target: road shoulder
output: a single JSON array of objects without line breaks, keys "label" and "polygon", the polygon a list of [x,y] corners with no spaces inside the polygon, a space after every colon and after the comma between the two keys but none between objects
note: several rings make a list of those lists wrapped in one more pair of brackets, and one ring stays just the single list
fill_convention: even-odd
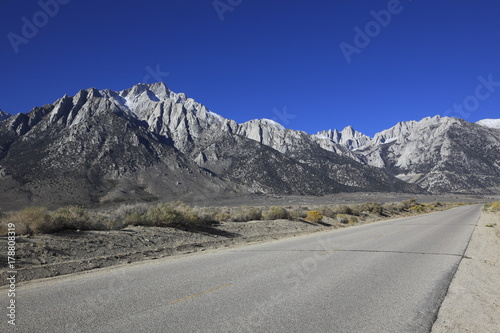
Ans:
[{"label": "road shoulder", "polygon": [[465,254],[452,281],[447,294],[440,308],[437,319],[432,328],[432,333],[457,332],[498,332],[500,327],[500,296],[498,286],[500,279],[500,214],[483,211],[471,239]]}]

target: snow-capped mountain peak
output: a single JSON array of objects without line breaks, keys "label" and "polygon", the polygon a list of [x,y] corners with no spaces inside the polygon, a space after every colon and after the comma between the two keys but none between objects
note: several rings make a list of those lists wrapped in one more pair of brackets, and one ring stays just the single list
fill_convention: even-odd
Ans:
[{"label": "snow-capped mountain peak", "polygon": [[484,127],[494,128],[496,129],[500,129],[500,119],[484,119],[479,121],[475,123]]}]

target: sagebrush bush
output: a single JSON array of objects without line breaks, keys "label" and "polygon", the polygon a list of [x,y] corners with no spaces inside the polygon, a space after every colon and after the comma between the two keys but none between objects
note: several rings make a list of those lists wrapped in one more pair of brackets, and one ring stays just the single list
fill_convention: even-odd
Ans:
[{"label": "sagebrush bush", "polygon": [[344,214],[339,214],[336,216],[337,222],[344,224],[347,224],[349,222],[349,218]]},{"label": "sagebrush bush", "polygon": [[16,226],[16,233],[20,234],[24,234],[43,233],[43,231],[50,222],[50,215],[45,207],[29,207],[20,211],[11,213],[6,217],[8,223],[14,223]]},{"label": "sagebrush bush", "polygon": [[335,210],[336,213],[339,214],[353,215],[353,208],[349,206],[345,205],[339,205]]},{"label": "sagebrush bush", "polygon": [[300,208],[294,208],[296,209],[292,209],[289,213],[290,216],[288,217],[292,220],[299,220],[305,218],[307,215],[306,211],[304,209]]},{"label": "sagebrush bush", "polygon": [[407,200],[404,200],[402,203],[402,204],[404,208],[405,209],[409,209],[409,208],[414,206],[418,204],[417,201],[417,199],[411,199]]},{"label": "sagebrush bush", "polygon": [[223,222],[215,217],[220,215],[221,209],[217,208],[202,208],[196,207],[192,209],[192,212],[198,216],[200,225],[201,224],[210,225],[220,224],[218,223]]},{"label": "sagebrush bush", "polygon": [[226,222],[230,220],[231,216],[229,212],[218,212],[220,213],[215,214],[214,219],[220,222]]},{"label": "sagebrush bush", "polygon": [[320,212],[316,211],[309,211],[305,219],[310,222],[313,223],[318,223],[322,222],[323,218],[323,217]]},{"label": "sagebrush bush", "polygon": [[262,216],[262,211],[260,208],[250,207],[239,207],[231,210],[231,220],[237,222],[245,222],[255,220],[261,220]]},{"label": "sagebrush bush", "polygon": [[126,218],[127,222],[120,220],[113,220],[108,217],[104,216],[100,216],[100,222],[104,229],[105,230],[119,230],[124,228],[130,225],[139,225],[135,223],[132,223],[132,219]]},{"label": "sagebrush bush", "polygon": [[114,220],[114,224],[116,228],[120,225],[124,226],[127,225],[140,225],[145,219],[145,218],[147,211],[143,214],[137,213],[132,213],[128,215],[127,215],[122,219],[118,219]]},{"label": "sagebrush bush", "polygon": [[355,206],[353,210],[353,215],[361,215],[364,213],[370,213],[382,215],[383,211],[384,208],[382,204],[377,202],[368,202],[366,203],[360,204]]},{"label": "sagebrush bush", "polygon": [[154,226],[158,227],[162,227],[173,226],[181,223],[182,220],[181,213],[169,204],[162,204],[164,203],[149,207],[144,219],[140,223],[144,225]]},{"label": "sagebrush bush", "polygon": [[498,202],[494,202],[488,203],[484,205],[484,210],[489,211],[496,212],[500,212],[500,201]]},{"label": "sagebrush bush", "polygon": [[100,218],[96,214],[92,214],[82,207],[76,206],[69,206],[60,208],[53,212],[49,212],[45,207],[29,207],[17,212],[12,212],[4,216],[0,224],[5,225],[13,222],[16,226],[16,234],[47,234],[73,230],[103,230],[107,228]]},{"label": "sagebrush bush", "polygon": [[425,211],[425,207],[423,205],[419,204],[418,204],[416,205],[415,205],[409,208],[410,213],[411,212],[418,213],[423,212]]},{"label": "sagebrush bush", "polygon": [[79,206],[69,206],[57,209],[57,210],[49,215],[49,222],[45,224],[42,233],[52,233],[70,230],[101,230],[105,229],[104,225],[99,223],[99,221],[95,216],[91,216],[88,210]]},{"label": "sagebrush bush", "polygon": [[271,207],[267,210],[262,213],[262,219],[267,220],[287,219],[291,216],[290,215],[287,210],[283,207],[282,207],[274,206],[276,207]]},{"label": "sagebrush bush", "polygon": [[353,223],[357,223],[358,221],[358,220],[355,216],[351,216],[350,218],[349,216],[349,219],[348,223],[352,224]]},{"label": "sagebrush bush", "polygon": [[[164,227],[190,228],[197,227],[207,222],[204,218],[200,217],[194,209],[188,205],[182,202],[167,203],[162,203],[149,207],[147,212],[143,218],[139,221],[139,225],[149,226]],[[212,219],[208,217],[205,219],[212,221]]]},{"label": "sagebrush bush", "polygon": [[337,213],[335,209],[335,208],[328,206],[324,206],[319,209],[316,210],[319,212],[324,216],[330,217],[333,218],[336,214]]},{"label": "sagebrush bush", "polygon": [[135,204],[128,204],[122,205],[112,211],[110,215],[110,219],[118,221],[125,221],[129,220],[136,221],[145,216],[150,206],[145,203],[137,203]]},{"label": "sagebrush bush", "polygon": [[384,209],[389,213],[394,214],[398,214],[406,210],[403,204],[401,203],[389,203],[384,205]]}]

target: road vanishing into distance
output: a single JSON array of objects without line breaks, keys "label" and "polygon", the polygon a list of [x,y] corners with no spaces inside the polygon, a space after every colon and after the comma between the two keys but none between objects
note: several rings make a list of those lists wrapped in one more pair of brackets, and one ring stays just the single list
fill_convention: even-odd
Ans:
[{"label": "road vanishing into distance", "polygon": [[[17,323],[14,330],[7,323],[8,317],[2,315],[1,332],[33,332],[231,332],[429,332],[453,276],[462,258],[480,214],[481,204],[418,216],[374,223],[361,226],[198,254],[152,261],[41,281],[27,283],[18,287],[16,299]],[[1,288],[0,300],[5,313],[8,300],[6,289]]]}]

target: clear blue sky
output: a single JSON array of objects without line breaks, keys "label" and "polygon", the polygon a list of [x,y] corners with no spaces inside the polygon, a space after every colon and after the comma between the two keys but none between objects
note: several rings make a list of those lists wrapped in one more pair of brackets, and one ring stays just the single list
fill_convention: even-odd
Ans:
[{"label": "clear blue sky", "polygon": [[[173,91],[183,92],[223,116],[241,122],[256,118],[275,118],[287,127],[312,133],[329,128],[342,128],[349,125],[369,135],[402,121],[443,114],[456,103],[467,101],[470,112],[449,114],[471,121],[487,118],[500,118],[500,85],[476,89],[480,83],[478,76],[500,83],[500,2],[495,0],[401,0],[397,7],[397,1],[340,0],[330,1],[219,0],[219,14],[212,0],[139,1],[117,0],[60,0],[58,12],[52,15],[44,14],[38,0],[3,0],[0,5],[0,79],[0,108],[10,113],[29,112],[33,107],[51,103],[65,94],[74,95],[81,89],[90,88],[121,90],[140,82],[164,81]],[[351,53],[349,64],[340,46],[342,42],[355,46],[355,27],[365,30],[367,23],[372,37],[367,46],[359,39],[357,53]],[[390,23],[375,24],[371,11],[387,10],[389,5],[392,11]],[[25,28],[26,22],[39,24],[37,33]],[[59,0],[41,0],[50,3]]]}]

